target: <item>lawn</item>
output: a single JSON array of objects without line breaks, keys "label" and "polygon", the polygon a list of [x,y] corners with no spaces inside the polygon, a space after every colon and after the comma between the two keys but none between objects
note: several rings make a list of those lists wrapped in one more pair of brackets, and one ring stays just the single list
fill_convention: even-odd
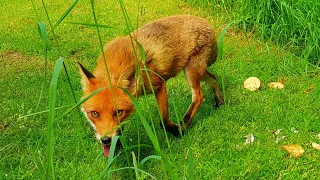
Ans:
[{"label": "lawn", "polygon": [[[223,46],[223,58],[208,69],[216,74],[220,85],[224,87],[225,104],[219,108],[215,108],[212,90],[207,84],[202,84],[205,99],[194,118],[192,126],[182,138],[176,138],[165,134],[159,126],[159,119],[155,101],[153,96],[142,97],[138,99],[139,110],[150,125],[154,124],[156,136],[160,144],[162,159],[169,161],[170,166],[162,160],[151,158],[144,163],[140,163],[145,157],[159,157],[141,122],[138,112],[129,117],[130,121],[125,126],[123,137],[129,148],[125,151],[117,152],[112,165],[108,168],[108,160],[103,155],[101,145],[95,138],[93,130],[78,108],[59,118],[81,98],[80,76],[76,62],[80,62],[92,71],[100,51],[98,34],[95,27],[69,23],[71,22],[94,23],[90,1],[79,1],[74,8],[49,36],[49,43],[47,63],[45,61],[43,44],[37,29],[37,22],[43,22],[49,32],[50,24],[54,25],[73,2],[60,0],[45,3],[50,19],[49,23],[41,0],[27,1],[20,0],[14,1],[4,0],[0,8],[0,59],[1,65],[0,92],[2,112],[0,116],[0,175],[2,179],[45,179],[49,177],[60,179],[91,179],[106,178],[106,172],[110,174],[110,179],[150,179],[151,175],[157,179],[174,179],[168,168],[179,179],[316,179],[320,177],[320,151],[312,147],[311,142],[320,143],[320,68],[290,53],[288,49],[269,41],[263,41],[250,32],[245,34],[234,26],[230,27],[224,37]],[[155,19],[174,14],[194,14],[208,19],[216,30],[218,38],[228,22],[224,19],[225,15],[209,9],[194,7],[183,1],[157,0],[138,3],[132,0],[125,0],[124,4],[134,28]],[[99,23],[113,28],[100,28],[102,42],[106,43],[115,37],[127,33],[126,24],[118,1],[99,1],[94,2],[96,15]],[[191,91],[182,72],[175,78],[167,82],[170,117],[175,122],[182,118],[191,101]],[[54,174],[48,171],[48,131],[49,87],[55,64],[59,57],[63,58],[67,72],[61,71],[58,82],[56,109],[53,127],[54,143]],[[289,144],[299,144],[306,151],[299,159],[292,157],[280,147]],[[244,79],[253,76],[258,77],[263,84],[258,91],[252,92],[243,88]],[[281,82],[285,85],[284,89],[270,89],[267,84],[273,81]],[[245,135],[254,134],[254,142],[244,146]],[[134,170],[133,166],[140,168],[137,174]],[[286,136],[276,143],[277,137]],[[274,132],[282,128],[279,134]]]}]

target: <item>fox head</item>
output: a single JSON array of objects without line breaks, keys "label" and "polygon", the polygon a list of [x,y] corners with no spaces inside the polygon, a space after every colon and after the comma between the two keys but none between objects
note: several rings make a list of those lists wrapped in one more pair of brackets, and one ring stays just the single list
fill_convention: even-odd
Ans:
[{"label": "fox head", "polygon": [[117,86],[110,87],[108,79],[102,79],[96,77],[79,63],[79,70],[82,78],[81,83],[82,81],[83,94],[82,98],[88,97],[92,93],[96,90],[100,88],[104,88],[96,94],[91,97],[86,101],[82,105],[81,109],[95,131],[96,138],[105,144],[110,144],[112,137],[119,134],[119,124],[125,120],[128,115],[134,110],[133,105],[129,96],[121,89],[116,87]]}]

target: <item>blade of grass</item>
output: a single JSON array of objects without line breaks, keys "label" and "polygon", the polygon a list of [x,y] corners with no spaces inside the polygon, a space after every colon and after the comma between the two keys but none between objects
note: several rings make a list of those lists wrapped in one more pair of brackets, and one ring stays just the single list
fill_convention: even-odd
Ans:
[{"label": "blade of grass", "polygon": [[127,13],[126,9],[122,0],[118,0],[120,7],[124,17],[127,29],[127,33],[129,33],[133,31],[133,27],[131,23],[130,19]]},{"label": "blade of grass", "polygon": [[[143,115],[143,114],[137,102],[134,98],[126,89],[119,87],[117,87],[121,89],[128,95],[132,102],[141,121],[146,131],[148,136],[151,141],[156,152],[158,154],[162,157],[162,162],[165,168],[169,173],[171,175],[172,179],[178,179],[176,175],[174,173],[172,169],[172,166],[165,156],[165,155],[161,153],[161,151],[158,139],[156,135],[153,132],[150,126]],[[166,175],[165,178],[167,179]]]},{"label": "blade of grass", "polygon": [[221,60],[222,60],[223,52],[223,40],[229,27],[234,23],[240,22],[238,21],[240,20],[235,20],[231,22],[226,25],[221,34],[219,38],[218,45],[218,59]]},{"label": "blade of grass", "polygon": [[[100,48],[102,55],[106,71],[107,77],[108,82],[111,87],[111,91],[113,102],[114,105],[116,110],[118,110],[115,98],[115,96],[112,83],[111,84],[111,79],[108,67],[106,56],[104,52],[104,50],[101,36],[100,32],[99,27],[96,27]],[[91,7],[92,11],[93,19],[94,17],[94,22],[95,24],[99,24],[97,19],[95,11],[94,0],[90,0]],[[131,161],[129,160],[129,156],[126,150],[125,153],[128,165],[130,166]],[[118,112],[117,114],[116,114],[120,125],[120,120]],[[131,179],[133,178],[132,172],[130,171],[129,171]],[[122,127],[120,130],[123,135],[122,129]]]},{"label": "blade of grass", "polygon": [[[146,121],[144,117],[140,116],[142,114],[140,113],[139,117],[147,133],[153,144],[154,148],[154,149],[159,152],[156,153],[161,154],[161,152],[156,133],[153,121],[151,121],[153,132],[152,132],[151,128],[147,122]],[[146,61],[144,50],[142,46],[130,35],[130,38],[134,53],[138,75],[138,78],[142,76],[140,69],[140,63],[139,63],[137,54],[136,49],[135,50],[137,44],[138,46],[141,60],[144,62]],[[133,30],[130,20],[122,0],[118,0],[126,23],[127,30],[130,32]],[[162,164],[165,170],[164,171],[164,175],[165,179],[167,179],[167,175],[166,170],[169,172],[173,179],[177,179],[175,174],[173,173],[172,168],[166,159],[163,156],[162,163]],[[153,95],[155,95],[154,89],[149,76],[148,71],[146,71],[146,75]],[[145,97],[146,95],[145,87],[144,85],[143,78],[141,78],[142,80],[142,85],[144,92]],[[169,148],[170,146],[168,139],[167,134],[164,129],[164,135],[165,133],[167,143]],[[158,105],[157,107],[160,117],[161,118],[162,118]],[[131,93],[129,96],[132,101],[133,96],[132,98]],[[147,69],[145,65],[145,63],[143,63],[144,67],[144,69]],[[135,40],[136,44],[134,42]]]},{"label": "blade of grass", "polygon": [[152,155],[148,156],[144,158],[140,161],[139,166],[143,165],[145,162],[151,159],[154,159],[161,160],[161,156],[155,155]]},{"label": "blade of grass", "polygon": [[[218,60],[221,61],[222,61],[223,55],[223,40],[226,34],[228,28],[234,23],[239,22],[239,21],[240,20],[236,21],[235,20],[231,22],[226,25],[221,34],[219,38],[218,45]],[[222,85],[222,89],[224,98],[224,100],[226,103],[227,106],[227,102],[228,102],[226,98],[225,78],[224,74],[225,70],[223,68],[222,82],[221,80]],[[225,67],[224,65],[223,67]]]},{"label": "blade of grass", "polygon": [[[139,25],[140,12],[141,6],[141,0],[138,0],[137,16],[136,25],[136,29],[138,29]],[[140,161],[141,147],[140,145],[141,141],[141,135],[139,130],[138,132],[138,150],[137,154],[138,154],[137,160],[138,162]],[[140,129],[141,125],[140,123],[137,123],[138,129]],[[141,70],[138,71],[141,72]],[[137,65],[139,68],[138,64]],[[148,107],[149,109],[149,106]]]},{"label": "blade of grass", "polygon": [[108,167],[110,167],[114,159],[115,148],[118,140],[119,138],[119,136],[114,136],[112,139],[110,150],[109,156],[108,159]]},{"label": "blade of grass", "polygon": [[92,27],[107,28],[116,28],[111,26],[99,24],[90,23],[80,22],[68,22],[69,24],[82,25]]},{"label": "blade of grass", "polygon": [[135,169],[135,171],[136,179],[141,179],[139,177],[138,166],[136,157],[134,151],[132,151],[133,164]]},{"label": "blade of grass", "polygon": [[96,89],[96,90],[86,97],[82,99],[78,102],[72,107],[68,110],[62,115],[57,119],[60,119],[64,116],[69,113],[76,108],[82,104],[90,98],[101,91],[102,90],[103,90],[107,87],[104,87],[100,88]]},{"label": "blade of grass", "polygon": [[150,126],[147,122],[141,111],[140,107],[139,107],[137,102],[134,98],[126,89],[119,87],[117,87],[123,90],[130,98],[133,104],[140,119],[143,125],[145,130],[146,130],[148,136],[151,141],[156,152],[159,153],[161,152],[160,147],[158,140],[155,135],[154,135],[152,130]]},{"label": "blade of grass", "polygon": [[42,40],[44,45],[43,46],[45,49],[45,51],[48,47],[48,37],[46,29],[44,22],[38,22],[38,23],[37,25],[39,34]]},{"label": "blade of grass", "polygon": [[160,152],[160,146],[158,140],[154,134],[150,126],[143,115],[143,114],[137,102],[133,96],[129,93],[129,91],[121,87],[117,87],[121,89],[128,95],[132,102],[139,117],[147,133],[147,134],[151,141],[154,146],[154,149],[157,151],[155,152]]},{"label": "blade of grass", "polygon": [[47,179],[55,179],[54,162],[54,156],[53,158],[54,150],[54,136],[53,132],[54,128],[53,126],[55,117],[55,108],[56,98],[56,94],[58,79],[61,70],[63,66],[64,59],[63,58],[59,58],[56,62],[53,73],[50,85],[49,105],[49,110],[48,129],[48,138],[47,147],[48,155],[47,153],[48,158],[47,171]]},{"label": "blade of grass", "polygon": [[[147,133],[153,144],[156,151],[158,150],[157,154],[162,154],[160,148],[156,134],[153,122],[152,120],[153,133],[151,129],[151,128],[145,120],[144,116],[143,119],[140,119]],[[134,50],[134,54],[136,58],[136,61],[137,67],[140,67],[139,62],[137,58],[138,57],[135,49],[136,45],[138,46],[141,60],[144,62],[146,61],[146,58],[144,50],[140,43],[130,35],[130,39]],[[130,33],[133,29],[131,23],[124,5],[122,0],[118,0],[119,3],[124,17],[125,19],[127,28]],[[162,163],[163,167],[167,170],[172,177],[173,179],[177,179],[176,175],[173,173],[171,165],[165,157],[162,158]],[[148,71],[145,71],[152,93],[155,98],[155,94]],[[170,145],[166,131],[164,129],[164,132],[168,146],[169,147],[171,146]],[[162,116],[159,108],[157,105],[160,118],[162,118]],[[167,179],[167,175],[165,169],[164,171],[165,179]],[[144,65],[144,69],[147,69],[145,63],[141,64]],[[132,96],[128,94],[130,98],[134,98]],[[143,86],[144,89],[144,82],[142,82]],[[136,44],[133,43],[133,39],[134,40]],[[162,124],[163,124],[163,120],[161,119]],[[140,114],[139,117],[141,118]]]},{"label": "blade of grass", "polygon": [[[147,69],[146,64],[146,55],[144,49],[140,43],[135,39],[134,39],[139,49],[141,59],[143,63],[142,62],[143,66],[143,69]],[[145,70],[148,81],[150,87],[153,95],[154,95],[155,99],[156,102],[157,100],[155,94],[155,93],[151,79],[149,74],[148,71],[149,73],[148,69],[146,72]],[[163,120],[163,119],[159,106],[157,106],[158,113],[162,124],[162,127],[166,127],[165,126]],[[163,128],[163,131],[165,135],[167,144],[170,149],[170,145],[166,130],[164,129],[166,128]],[[155,129],[153,125],[153,127],[155,133]],[[164,80],[162,77],[160,78]],[[156,75],[158,75],[157,73]]]},{"label": "blade of grass", "polygon": [[42,86],[41,88],[39,97],[38,102],[36,108],[37,110],[39,106],[41,101],[45,84],[47,76],[47,61],[48,61],[47,57],[48,43],[48,38],[46,28],[44,23],[42,22],[38,22],[37,27],[38,25],[38,31],[43,43],[44,60],[44,76]]},{"label": "blade of grass", "polygon": [[[46,6],[43,0],[42,0],[42,4],[45,11],[46,16],[48,20],[49,24],[51,28],[51,30],[47,33],[48,37],[51,32],[55,38],[54,39],[58,48],[57,48],[60,55],[61,56],[62,54],[60,48],[61,48],[54,32],[55,27],[59,25],[67,15],[68,15],[78,2],[80,0],[75,0],[74,2],[60,18],[58,22],[53,26],[52,25]],[[67,79],[68,79],[68,83],[70,87],[73,98],[76,104],[76,99],[74,91],[72,87],[72,86],[69,74],[66,66],[64,62],[63,64]],[[80,111],[78,114],[80,115]]]},{"label": "blade of grass", "polygon": [[30,0],[33,8],[34,13],[35,13],[38,20],[38,21],[42,21],[40,19],[40,17],[37,11],[33,0]]},{"label": "blade of grass", "polygon": [[188,174],[188,180],[193,180],[194,178],[194,163],[192,153],[192,151],[189,145],[188,156],[188,171],[189,169]]},{"label": "blade of grass", "polygon": [[[27,117],[41,114],[49,112],[49,110],[45,110],[37,112],[22,116],[18,117],[18,119],[21,119]],[[64,105],[66,106],[56,107],[55,110],[57,110],[62,109],[68,107],[72,105]]]},{"label": "blade of grass", "polygon": [[100,175],[98,179],[103,179],[104,175],[107,175],[107,178],[105,179],[110,179],[110,168],[115,158],[114,157],[115,149],[117,142],[119,138],[119,136],[114,136],[112,139],[110,148],[110,152],[109,154],[107,167],[105,169]]},{"label": "blade of grass", "polygon": [[49,33],[54,32],[54,30],[66,17],[77,4],[79,1],[80,0],[75,0],[68,8],[64,13],[59,19],[51,28],[51,29],[48,34],[51,34]]}]

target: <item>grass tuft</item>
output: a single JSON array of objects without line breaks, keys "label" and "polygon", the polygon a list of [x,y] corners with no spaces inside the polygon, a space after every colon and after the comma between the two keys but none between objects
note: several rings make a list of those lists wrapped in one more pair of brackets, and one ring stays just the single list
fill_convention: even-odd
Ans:
[{"label": "grass tuft", "polygon": [[255,0],[224,0],[226,1],[212,0],[207,1],[201,0],[185,0],[188,2],[206,8],[213,8],[215,13],[216,13],[222,10],[225,11],[229,19],[240,19],[245,22],[249,29],[257,34],[264,39],[273,41],[285,46],[297,55],[306,59],[312,64],[319,66],[320,62],[319,58],[320,56],[320,20],[318,16],[320,13],[320,3],[316,0],[305,1],[305,0],[261,0],[257,1]]}]

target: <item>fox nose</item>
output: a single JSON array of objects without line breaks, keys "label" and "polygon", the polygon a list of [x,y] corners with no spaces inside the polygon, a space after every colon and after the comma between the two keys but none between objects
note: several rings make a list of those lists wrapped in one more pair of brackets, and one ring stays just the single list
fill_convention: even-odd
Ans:
[{"label": "fox nose", "polygon": [[101,139],[101,142],[104,144],[110,144],[112,139],[111,137],[105,136]]}]

